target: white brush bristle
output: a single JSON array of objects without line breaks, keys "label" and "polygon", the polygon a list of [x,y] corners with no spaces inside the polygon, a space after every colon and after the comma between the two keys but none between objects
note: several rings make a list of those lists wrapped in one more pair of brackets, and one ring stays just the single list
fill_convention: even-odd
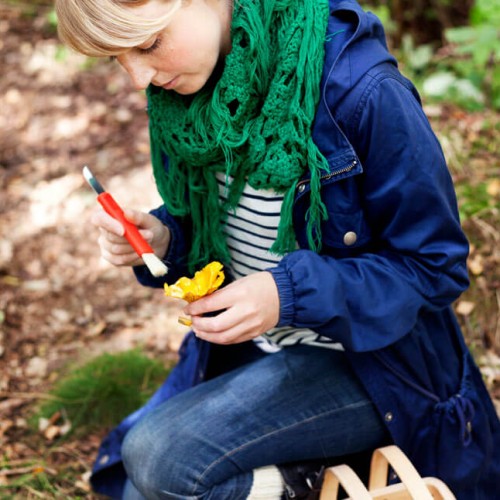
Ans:
[{"label": "white brush bristle", "polygon": [[158,277],[165,275],[168,271],[168,267],[153,253],[146,253],[141,256],[145,264],[151,272],[153,276]]}]

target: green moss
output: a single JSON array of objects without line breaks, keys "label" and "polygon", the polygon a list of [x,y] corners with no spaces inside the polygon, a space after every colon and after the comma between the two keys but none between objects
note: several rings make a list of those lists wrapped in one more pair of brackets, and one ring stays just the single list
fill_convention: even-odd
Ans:
[{"label": "green moss", "polygon": [[70,371],[57,382],[50,394],[52,398],[41,405],[35,417],[37,422],[40,417],[49,418],[59,411],[71,422],[73,432],[86,432],[100,428],[108,428],[115,425],[127,415],[143,405],[168,374],[171,367],[166,367],[157,361],[150,359],[139,351],[135,350],[118,354],[104,354],[77,368]]}]

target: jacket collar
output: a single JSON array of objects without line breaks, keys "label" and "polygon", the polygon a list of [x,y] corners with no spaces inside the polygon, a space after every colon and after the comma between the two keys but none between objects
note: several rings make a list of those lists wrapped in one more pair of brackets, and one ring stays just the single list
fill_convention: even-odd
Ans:
[{"label": "jacket collar", "polygon": [[[313,138],[317,146],[328,161],[329,171],[324,177],[328,180],[336,180],[363,172],[362,165],[352,145],[339,126],[335,117],[336,107],[372,66],[389,61],[395,64],[395,60],[389,53],[385,40],[385,34],[381,23],[373,14],[364,12],[355,0],[330,0],[330,14],[325,45],[325,61],[321,84],[321,94],[313,128]],[[307,176],[303,179],[307,182]]]}]

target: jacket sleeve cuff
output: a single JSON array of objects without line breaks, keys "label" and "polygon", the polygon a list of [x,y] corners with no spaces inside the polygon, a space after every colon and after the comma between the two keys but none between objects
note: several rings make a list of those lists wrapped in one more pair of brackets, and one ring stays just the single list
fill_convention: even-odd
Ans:
[{"label": "jacket sleeve cuff", "polygon": [[158,288],[162,288],[166,282],[173,283],[179,278],[187,273],[186,260],[186,246],[182,231],[176,219],[167,213],[163,206],[152,211],[151,214],[157,217],[170,231],[170,242],[166,254],[162,259],[166,264],[169,270],[166,276],[158,277],[154,277],[150,272],[148,268],[144,265],[134,267],[133,270],[137,279],[141,285]]},{"label": "jacket sleeve cuff", "polygon": [[278,291],[280,303],[280,310],[279,321],[277,325],[279,327],[292,325],[295,313],[295,303],[291,278],[283,267],[276,267],[270,268],[266,270],[271,273],[275,281]]}]

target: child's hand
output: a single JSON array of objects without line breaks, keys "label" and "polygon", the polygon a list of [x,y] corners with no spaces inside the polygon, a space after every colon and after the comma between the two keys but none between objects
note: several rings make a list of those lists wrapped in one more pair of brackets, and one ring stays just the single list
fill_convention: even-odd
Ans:
[{"label": "child's hand", "polygon": [[[99,228],[100,234],[98,241],[102,257],[115,266],[135,266],[144,264],[142,260],[133,249],[124,236],[124,229],[120,222],[116,220],[109,215],[102,209],[98,209],[92,213],[91,220],[92,224]],[[162,224],[160,220],[152,215],[134,210],[124,210],[125,216],[128,220],[136,225],[144,239],[148,242],[154,252],[160,259],[165,256],[170,240],[170,233],[167,227]]]},{"label": "child's hand", "polygon": [[[185,307],[184,313],[192,317],[192,328],[198,337],[213,343],[222,344],[231,344],[243,342],[254,338],[269,330],[277,324],[279,319],[279,295],[274,279],[269,272],[259,272],[240,279],[206,297],[199,299]],[[201,315],[222,310],[218,315],[210,317]]]}]

